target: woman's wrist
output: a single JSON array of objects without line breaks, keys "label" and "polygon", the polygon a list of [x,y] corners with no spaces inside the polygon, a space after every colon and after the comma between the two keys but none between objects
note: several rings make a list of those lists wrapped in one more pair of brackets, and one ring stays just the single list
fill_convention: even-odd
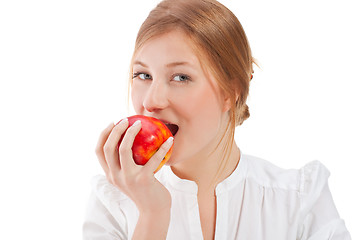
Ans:
[{"label": "woman's wrist", "polygon": [[140,212],[138,221],[134,232],[133,239],[154,239],[158,240],[162,239],[166,239],[168,229],[170,221],[170,209],[165,208],[160,211],[150,211]]}]

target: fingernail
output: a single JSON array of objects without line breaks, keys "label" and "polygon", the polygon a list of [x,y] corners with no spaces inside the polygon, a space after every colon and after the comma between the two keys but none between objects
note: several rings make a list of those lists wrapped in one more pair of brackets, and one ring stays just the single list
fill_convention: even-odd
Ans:
[{"label": "fingernail", "polygon": [[142,121],[138,120],[136,121],[135,122],[132,126],[134,127],[142,123],[140,122]]},{"label": "fingernail", "polygon": [[126,123],[128,120],[129,119],[125,118],[116,123],[114,121],[114,125],[117,125]]},{"label": "fingernail", "polygon": [[169,137],[166,141],[168,144],[172,144],[174,139],[173,137]]}]

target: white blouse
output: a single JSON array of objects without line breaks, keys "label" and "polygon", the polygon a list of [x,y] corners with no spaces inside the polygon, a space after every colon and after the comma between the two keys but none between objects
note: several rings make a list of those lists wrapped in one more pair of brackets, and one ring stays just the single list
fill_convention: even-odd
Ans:
[{"label": "white blouse", "polygon": [[[217,205],[215,239],[224,240],[240,239],[249,240],[306,240],[347,240],[351,238],[345,226],[344,221],[340,218],[333,201],[327,182],[329,171],[318,161],[311,162],[300,169],[284,170],[264,160],[248,155],[241,155],[240,161],[234,172],[216,187],[216,201]],[[138,211],[134,203],[124,194],[114,186],[108,182],[105,176],[99,175],[92,180],[93,191],[89,201],[83,228],[83,239],[90,240],[131,239],[138,219]],[[201,227],[197,197],[197,186],[195,182],[178,178],[168,166],[164,166],[156,175],[157,179],[168,189],[172,197],[171,216],[167,239],[192,240],[203,239]]]}]

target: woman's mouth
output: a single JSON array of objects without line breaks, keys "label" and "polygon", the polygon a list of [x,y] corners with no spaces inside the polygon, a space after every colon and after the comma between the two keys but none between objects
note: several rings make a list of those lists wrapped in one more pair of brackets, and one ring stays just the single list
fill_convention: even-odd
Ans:
[{"label": "woman's mouth", "polygon": [[174,136],[175,136],[179,129],[179,128],[176,124],[172,124],[169,123],[165,124],[169,129],[173,135]]},{"label": "woman's mouth", "polygon": [[162,121],[167,127],[170,131],[174,137],[175,137],[175,136],[177,133],[179,129],[178,125],[170,123],[163,121]]}]

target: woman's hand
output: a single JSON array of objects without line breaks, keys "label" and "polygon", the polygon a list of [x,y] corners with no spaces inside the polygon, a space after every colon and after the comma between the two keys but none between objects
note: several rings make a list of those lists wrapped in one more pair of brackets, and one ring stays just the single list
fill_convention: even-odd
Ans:
[{"label": "woman's hand", "polygon": [[[134,162],[132,155],[132,147],[135,137],[141,128],[141,122],[136,122],[127,130],[129,124],[127,119],[123,119],[118,125],[110,124],[101,134],[96,149],[96,154],[109,182],[110,182],[118,188],[130,198],[131,198],[137,207],[141,216],[152,216],[170,212],[171,198],[169,191],[153,176],[155,171],[166,154],[172,145],[173,138],[169,138],[150,159],[144,166],[138,165]],[[117,147],[122,134],[126,131],[119,148]]]}]

